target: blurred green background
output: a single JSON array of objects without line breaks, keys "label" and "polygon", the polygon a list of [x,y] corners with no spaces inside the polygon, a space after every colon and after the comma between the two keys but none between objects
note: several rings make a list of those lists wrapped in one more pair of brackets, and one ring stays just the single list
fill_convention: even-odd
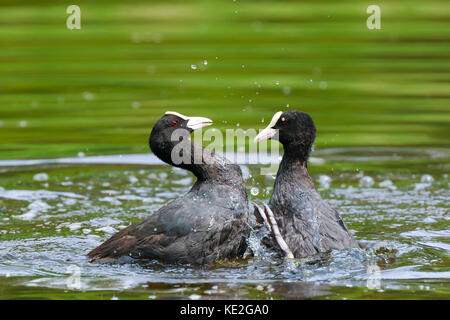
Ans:
[{"label": "blurred green background", "polygon": [[[311,113],[318,127],[317,148],[341,146],[449,146],[450,130],[450,7],[447,1],[304,1],[246,1],[242,0],[174,1],[23,1],[1,0],[0,5],[0,159],[37,158],[75,156],[81,151],[87,155],[148,152],[147,139],[153,123],[167,110],[212,118],[217,128],[263,128],[275,111],[293,108]],[[75,3],[81,7],[81,30],[68,30],[66,7]],[[376,3],[381,9],[381,30],[368,30],[366,7]]]}]

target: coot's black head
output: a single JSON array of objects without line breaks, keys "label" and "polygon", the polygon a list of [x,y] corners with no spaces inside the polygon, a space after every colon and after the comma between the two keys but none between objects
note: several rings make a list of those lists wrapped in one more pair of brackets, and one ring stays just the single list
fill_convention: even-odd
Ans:
[{"label": "coot's black head", "polygon": [[195,130],[208,126],[212,124],[212,120],[202,117],[188,117],[176,112],[167,111],[155,124],[150,135],[149,142],[150,150],[163,161],[173,165],[173,162],[171,158],[172,150],[178,143],[184,139],[188,139],[190,134]]},{"label": "coot's black head", "polygon": [[310,115],[306,113],[295,110],[291,110],[283,112],[279,111],[273,117],[269,125],[264,130],[259,133],[255,139],[256,142],[259,142],[270,139],[276,139],[283,144],[284,150],[291,155],[299,158],[305,161],[307,160],[316,136],[316,128]]}]

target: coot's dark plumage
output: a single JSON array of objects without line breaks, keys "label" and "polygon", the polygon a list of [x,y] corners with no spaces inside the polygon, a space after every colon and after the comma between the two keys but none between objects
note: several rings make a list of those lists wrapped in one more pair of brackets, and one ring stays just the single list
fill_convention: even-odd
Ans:
[{"label": "coot's dark plumage", "polygon": [[343,249],[358,246],[338,212],[330,207],[320,196],[316,189],[307,169],[307,162],[316,134],[316,128],[312,119],[308,114],[294,110],[283,112],[277,112],[268,127],[259,133],[255,140],[257,142],[269,139],[278,139],[284,148],[284,154],[278,170],[269,206],[272,211],[281,234],[287,245],[296,258],[314,255],[334,249]]},{"label": "coot's dark plumage", "polygon": [[[145,220],[122,230],[88,254],[91,261],[106,262],[114,261],[124,256],[128,256],[137,259],[156,259],[163,262],[201,265],[224,259],[241,257],[247,248],[246,239],[249,234],[247,193],[239,166],[231,163],[224,158],[192,142],[188,135],[194,130],[212,124],[210,119],[198,117],[187,117],[174,112],[167,112],[153,127],[149,142],[151,149],[160,159],[169,164],[191,171],[198,179],[188,193],[169,203],[152,214]],[[184,159],[181,164],[177,155]]]}]

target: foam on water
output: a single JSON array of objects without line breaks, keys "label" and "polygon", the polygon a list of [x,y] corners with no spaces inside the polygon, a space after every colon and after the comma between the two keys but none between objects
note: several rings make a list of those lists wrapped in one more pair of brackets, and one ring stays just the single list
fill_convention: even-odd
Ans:
[{"label": "foam on water", "polygon": [[55,199],[64,197],[69,198],[82,199],[86,199],[86,197],[82,195],[77,194],[70,192],[63,192],[44,190],[10,190],[0,189],[0,198],[27,201],[32,201],[44,199]]}]

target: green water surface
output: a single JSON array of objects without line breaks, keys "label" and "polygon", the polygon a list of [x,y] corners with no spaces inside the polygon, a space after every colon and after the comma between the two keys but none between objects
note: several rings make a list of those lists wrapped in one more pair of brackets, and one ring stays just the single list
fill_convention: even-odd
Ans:
[{"label": "green water surface", "polygon": [[[450,76],[450,8],[447,1],[377,1],[381,9],[381,30],[367,29],[367,1],[246,1],[242,0],[150,1],[75,1],[81,8],[81,30],[66,29],[67,4],[60,1],[2,0],[0,4],[0,298],[100,299],[217,298],[284,299],[318,298],[323,299],[449,299],[449,200]],[[190,188],[192,176],[165,166],[52,164],[6,166],[1,160],[54,158],[150,152],[146,143],[153,123],[167,110],[212,118],[217,129],[266,127],[275,111],[297,109],[310,113],[319,129],[313,156],[322,160],[309,166],[323,197],[339,210],[357,239],[367,244],[368,249],[333,254],[323,261],[300,262],[296,267],[263,263],[256,258],[199,269],[160,265],[96,266],[87,263],[83,255],[108,237],[112,231],[139,221]],[[246,181],[251,199],[263,201],[269,199],[274,178],[260,174],[259,167],[250,165]],[[66,287],[71,265],[81,268],[81,290]],[[381,270],[381,285],[375,289],[367,287],[368,267],[375,265]],[[319,187],[322,173],[333,179],[329,187]],[[364,176],[372,177],[374,184],[366,187],[360,183]],[[44,172],[48,179],[34,178]],[[251,188],[259,189],[251,196]]]}]

